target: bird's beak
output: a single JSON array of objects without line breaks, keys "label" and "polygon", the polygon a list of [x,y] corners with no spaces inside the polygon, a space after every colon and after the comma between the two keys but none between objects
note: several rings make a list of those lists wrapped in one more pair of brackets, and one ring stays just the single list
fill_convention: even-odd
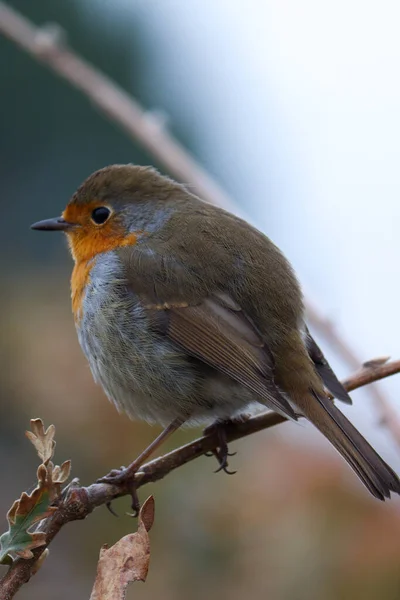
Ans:
[{"label": "bird's beak", "polygon": [[35,223],[31,225],[31,229],[35,230],[50,231],[68,231],[76,225],[66,221],[61,217],[54,218],[43,220]]}]

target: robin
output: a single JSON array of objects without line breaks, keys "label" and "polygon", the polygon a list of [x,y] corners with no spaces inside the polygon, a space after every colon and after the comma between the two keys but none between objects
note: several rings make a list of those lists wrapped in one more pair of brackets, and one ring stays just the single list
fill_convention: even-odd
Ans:
[{"label": "robin", "polygon": [[[65,232],[75,264],[71,278],[72,306],[79,342],[89,362],[93,376],[117,408],[132,417],[163,425],[165,429],[129,467],[111,473],[100,481],[134,486],[134,474],[157,446],[183,424],[193,425],[215,422],[220,442],[216,455],[222,468],[226,470],[228,452],[223,433],[224,423],[243,414],[250,405],[258,403],[293,420],[303,415],[327,438],[349,464],[372,495],[383,501],[392,492],[400,493],[400,479],[328,397],[327,389],[338,399],[349,404],[351,400],[306,327],[301,290],[292,268],[280,251],[266,236],[239,218],[198,198],[181,185],[152,168],[132,165],[112,165],[95,172],[78,188],[60,217],[34,223],[32,229]],[[135,509],[138,500],[132,492]]]}]

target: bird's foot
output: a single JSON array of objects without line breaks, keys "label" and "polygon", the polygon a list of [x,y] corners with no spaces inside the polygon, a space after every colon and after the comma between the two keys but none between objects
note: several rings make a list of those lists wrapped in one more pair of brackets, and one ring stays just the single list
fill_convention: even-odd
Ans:
[{"label": "bird's foot", "polygon": [[[130,466],[112,470],[105,476],[97,480],[97,483],[104,483],[121,487],[123,487],[124,491],[131,496],[131,503],[132,513],[128,513],[130,516],[137,517],[140,509],[140,504],[137,493],[137,477],[136,477],[139,467],[133,462]],[[112,509],[111,501],[106,504],[108,509],[114,516],[118,516],[116,512]]]},{"label": "bird's foot", "polygon": [[[145,462],[164,441],[183,424],[184,420],[180,417],[171,422],[141,453],[127,468],[121,467],[121,469],[113,470],[107,475],[98,480],[98,483],[104,483],[121,487],[121,493],[130,494],[132,501],[131,505],[133,512],[132,516],[138,516],[140,505],[137,494],[138,480],[145,474],[140,469]],[[107,507],[111,510],[111,504]]]},{"label": "bird's foot", "polygon": [[228,448],[226,432],[226,425],[231,421],[217,421],[203,431],[205,435],[214,435],[217,437],[218,443],[216,447],[208,453],[206,453],[206,456],[215,456],[219,464],[219,468],[215,472],[223,471],[227,474],[232,475],[236,473],[236,471],[232,471],[228,469],[228,457],[234,456],[237,452],[229,453]]}]

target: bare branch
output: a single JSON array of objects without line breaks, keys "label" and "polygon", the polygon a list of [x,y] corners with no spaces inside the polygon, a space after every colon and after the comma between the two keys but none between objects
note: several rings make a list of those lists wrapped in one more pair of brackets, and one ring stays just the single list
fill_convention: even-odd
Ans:
[{"label": "bare branch", "polygon": [[[83,519],[91,513],[94,509],[128,493],[124,486],[117,486],[100,483],[95,483],[87,487],[80,487],[76,479],[68,486],[64,492],[62,500],[53,514],[42,522],[40,529],[46,534],[46,545],[33,550],[33,558],[27,560],[23,559],[16,559],[5,575],[0,581],[0,599],[5,600],[11,600],[23,584],[28,582],[34,571],[36,563],[44,551],[65,524],[72,521]],[[172,471],[214,449],[217,445],[219,440],[212,434],[200,438],[144,465],[137,475],[137,487],[160,480]],[[350,391],[395,374],[400,373],[400,360],[383,363],[379,360],[366,363],[361,370],[343,382],[346,389]],[[233,441],[284,422],[285,418],[273,412],[268,412],[241,422],[231,423],[227,429],[227,442]]]},{"label": "bare branch", "polygon": [[[221,187],[171,134],[166,130],[162,119],[153,112],[146,112],[136,100],[109,78],[66,46],[65,36],[60,28],[56,25],[37,27],[14,9],[0,1],[0,32],[40,62],[52,69],[55,74],[63,78],[80,91],[108,118],[119,125],[134,141],[139,143],[174,176],[179,180],[192,185],[195,191],[205,200],[237,213],[239,209]],[[325,336],[332,346],[351,368],[358,368],[361,363],[350,346],[338,333],[332,322],[307,300],[308,315],[312,325]]]},{"label": "bare branch", "polygon": [[[176,178],[193,186],[194,190],[205,200],[237,213],[238,207],[220,186],[174,137],[165,129],[163,120],[156,113],[145,111],[135,99],[113,81],[66,46],[65,36],[61,28],[55,24],[42,27],[37,27],[14,9],[0,1],[0,32],[37,60],[52,69],[55,74],[63,78],[80,91],[108,118],[119,125],[134,141],[138,142]],[[332,322],[307,300],[307,309],[310,322],[325,336],[332,346],[351,368],[357,368],[361,364],[351,347],[347,343],[338,333]]]},{"label": "bare branch", "polygon": [[[372,393],[379,416],[379,424],[387,429],[398,446],[400,447],[400,422],[398,413],[391,404],[381,392],[378,386],[374,385],[370,387],[373,388]],[[351,378],[353,382],[360,382],[361,386],[366,384],[362,382],[375,371],[379,371],[381,373],[385,373],[385,367],[387,367],[389,374],[393,374],[390,371],[393,363],[388,361],[387,357],[381,359],[377,359],[364,363],[358,373]],[[383,375],[380,379],[385,378],[387,375]],[[356,387],[360,387],[358,384]],[[349,381],[348,379],[345,383]]]},{"label": "bare branch", "polygon": [[[338,332],[334,322],[323,314],[308,298],[306,310],[308,322],[325,338],[330,345],[332,349],[336,351],[339,356],[341,356],[352,369],[359,369],[362,364],[356,353],[349,343]],[[379,418],[379,423],[387,427],[396,443],[400,448],[400,420],[399,416],[381,389],[379,385],[373,384],[368,391],[375,405]]]},{"label": "bare branch", "polygon": [[136,100],[114,82],[71,50],[66,47],[61,30],[57,26],[38,28],[14,9],[0,1],[0,32],[26,51],[38,61],[47,65],[59,76],[63,78],[89,98],[97,108],[118,125],[135,141],[139,142],[173,175],[179,180],[192,185],[197,193],[205,200],[235,212],[235,206],[224,191],[190,155],[181,144],[165,130],[161,119],[153,113],[146,112]]}]

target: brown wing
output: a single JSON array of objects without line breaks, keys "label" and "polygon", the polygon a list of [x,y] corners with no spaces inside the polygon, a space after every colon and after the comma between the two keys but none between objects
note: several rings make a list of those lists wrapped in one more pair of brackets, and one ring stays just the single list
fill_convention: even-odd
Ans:
[{"label": "brown wing", "polygon": [[321,350],[307,329],[306,330],[307,335],[306,342],[309,355],[313,362],[317,371],[321,378],[325,386],[332,394],[336,398],[348,404],[352,404],[352,401],[348,393],[336,376],[322,352]]},{"label": "brown wing", "polygon": [[210,297],[195,305],[188,306],[160,305],[149,305],[148,310],[152,313],[153,321],[157,329],[192,356],[230,377],[255,393],[267,406],[288,417],[296,420],[296,413],[274,383],[274,367],[273,358],[254,326],[235,303],[229,297],[222,294]]},{"label": "brown wing", "polygon": [[296,415],[289,403],[274,383],[274,361],[271,353],[259,334],[256,327],[230,295],[216,291],[219,285],[209,277],[203,277],[203,268],[199,269],[181,258],[177,259],[173,249],[162,242],[153,239],[151,248],[144,237],[144,242],[134,247],[124,247],[118,251],[125,268],[126,278],[125,283],[135,294],[139,296],[146,307],[153,327],[195,358],[232,378],[257,394],[260,402],[288,417],[296,420]]}]

